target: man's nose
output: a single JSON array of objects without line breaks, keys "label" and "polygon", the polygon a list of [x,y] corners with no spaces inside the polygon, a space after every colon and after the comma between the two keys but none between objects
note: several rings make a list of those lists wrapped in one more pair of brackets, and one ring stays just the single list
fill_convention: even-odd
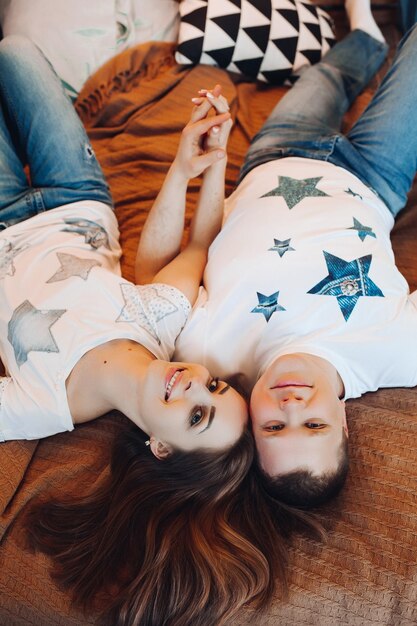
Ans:
[{"label": "man's nose", "polygon": [[293,407],[297,407],[305,404],[305,400],[302,395],[295,393],[291,392],[286,394],[279,399],[278,404],[282,410],[289,410]]}]

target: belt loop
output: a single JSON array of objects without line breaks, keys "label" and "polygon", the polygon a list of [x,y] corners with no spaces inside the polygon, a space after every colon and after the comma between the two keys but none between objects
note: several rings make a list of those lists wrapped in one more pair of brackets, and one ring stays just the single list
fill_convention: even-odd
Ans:
[{"label": "belt loop", "polygon": [[33,193],[34,206],[36,210],[36,213],[40,213],[45,211],[46,209],[43,199],[42,193],[39,189],[35,189],[34,188]]}]

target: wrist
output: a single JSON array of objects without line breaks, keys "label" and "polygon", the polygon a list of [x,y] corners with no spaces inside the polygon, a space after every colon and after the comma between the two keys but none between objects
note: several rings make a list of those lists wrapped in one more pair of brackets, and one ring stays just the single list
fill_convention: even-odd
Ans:
[{"label": "wrist", "polygon": [[171,165],[169,169],[169,175],[171,179],[175,181],[176,184],[187,187],[189,182],[191,179],[188,172],[186,172],[184,168],[179,161],[175,158]]}]

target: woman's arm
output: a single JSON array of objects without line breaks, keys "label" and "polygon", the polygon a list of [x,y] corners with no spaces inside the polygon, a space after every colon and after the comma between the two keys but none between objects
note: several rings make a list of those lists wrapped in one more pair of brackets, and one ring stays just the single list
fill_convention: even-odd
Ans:
[{"label": "woman's arm", "polygon": [[[197,206],[191,223],[189,240],[187,245],[181,253],[170,263],[160,270],[153,280],[174,285],[184,293],[191,303],[195,302],[207,259],[207,253],[210,245],[219,231],[222,223],[224,198],[224,183],[226,164],[226,158],[214,162],[205,171]],[[225,152],[232,122],[229,115],[226,120],[212,127],[205,138],[205,147],[207,151],[219,150]],[[217,114],[228,114],[229,107],[226,100],[220,94],[220,86],[216,86],[212,93],[204,91],[207,96],[197,100],[196,115],[207,114],[208,110],[213,107]]]},{"label": "woman's arm", "polygon": [[213,127],[218,127],[231,116],[227,112],[207,118],[207,113],[202,107],[195,107],[190,121],[183,130],[176,157],[168,172],[163,185],[145,223],[139,243],[136,260],[136,282],[141,284],[149,282],[155,282],[156,276],[161,269],[167,266],[179,252],[183,234],[186,199],[186,193],[189,180],[197,176],[217,161],[224,160],[226,153],[218,148],[206,149],[203,145],[204,138]]}]

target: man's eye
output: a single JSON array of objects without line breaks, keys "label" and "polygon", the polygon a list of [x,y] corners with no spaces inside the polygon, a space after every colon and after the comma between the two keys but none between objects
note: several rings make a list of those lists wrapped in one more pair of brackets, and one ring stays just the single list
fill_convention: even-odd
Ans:
[{"label": "man's eye", "polygon": [[320,429],[325,427],[325,424],[314,422],[308,422],[304,425],[308,428],[311,429]]},{"label": "man's eye", "polygon": [[199,424],[202,420],[204,416],[203,410],[200,406],[192,411],[190,418],[190,426],[195,426]]},{"label": "man's eye", "polygon": [[213,393],[214,392],[218,389],[219,385],[219,380],[218,378],[214,378],[209,382],[208,387],[209,391]]},{"label": "man's eye", "polygon": [[275,424],[265,427],[265,430],[269,432],[273,432],[280,431],[284,428],[284,424]]}]

